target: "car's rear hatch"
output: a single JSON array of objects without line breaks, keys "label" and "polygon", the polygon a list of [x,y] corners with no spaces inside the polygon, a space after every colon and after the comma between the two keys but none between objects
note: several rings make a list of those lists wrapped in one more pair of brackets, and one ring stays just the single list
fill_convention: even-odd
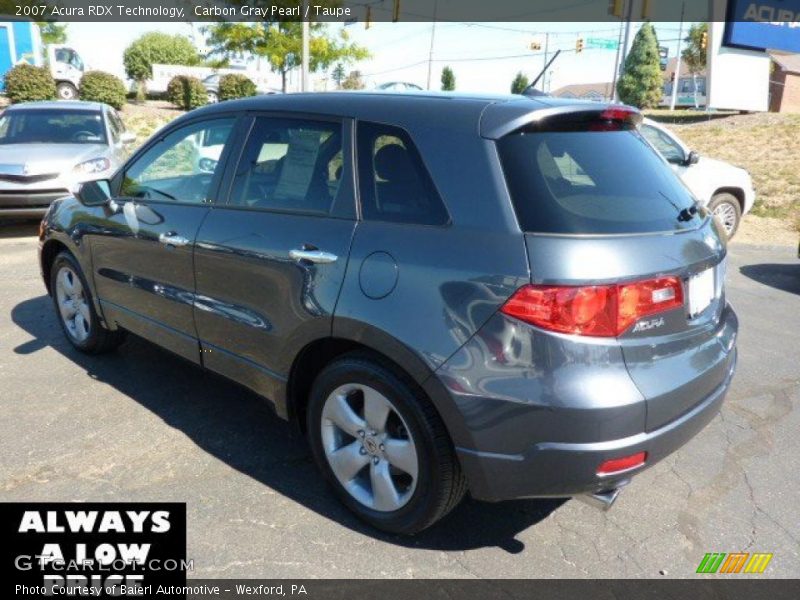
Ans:
[{"label": "car's rear hatch", "polygon": [[[725,245],[714,221],[704,210],[697,208],[693,197],[659,156],[643,141],[636,128],[641,116],[623,109],[587,106],[545,110],[546,115],[517,124],[509,131],[502,131],[497,146],[512,201],[525,237],[535,291],[579,288],[607,292],[615,301],[616,330],[583,329],[560,323],[560,333],[586,335],[586,343],[620,343],[630,376],[647,400],[646,430],[651,431],[680,416],[721,386],[732,369],[735,317],[724,301]],[[622,321],[624,297],[630,298],[630,292],[647,296],[646,311],[632,312],[630,320]]]}]

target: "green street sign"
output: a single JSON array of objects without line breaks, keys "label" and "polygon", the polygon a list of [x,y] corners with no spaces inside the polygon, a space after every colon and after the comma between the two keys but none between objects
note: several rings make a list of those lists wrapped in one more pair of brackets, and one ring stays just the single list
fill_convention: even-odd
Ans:
[{"label": "green street sign", "polygon": [[588,48],[616,50],[619,44],[617,40],[612,39],[596,38],[587,38],[586,43]]}]

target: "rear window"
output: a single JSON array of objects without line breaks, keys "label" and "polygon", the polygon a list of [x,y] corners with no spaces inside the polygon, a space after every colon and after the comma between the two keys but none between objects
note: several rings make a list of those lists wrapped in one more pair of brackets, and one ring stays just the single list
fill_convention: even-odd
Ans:
[{"label": "rear window", "polygon": [[511,197],[522,229],[528,232],[567,234],[611,234],[673,231],[697,227],[702,217],[694,212],[695,201],[688,190],[635,129],[613,131],[521,131],[510,134],[498,141],[498,149]]}]

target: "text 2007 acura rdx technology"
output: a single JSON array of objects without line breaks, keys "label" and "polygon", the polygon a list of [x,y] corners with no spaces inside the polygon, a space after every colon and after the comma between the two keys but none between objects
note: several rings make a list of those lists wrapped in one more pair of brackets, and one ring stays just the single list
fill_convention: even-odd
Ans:
[{"label": "text 2007 acura rdx technology", "polygon": [[[307,434],[317,464],[342,501],[363,519],[384,530],[413,533],[431,525],[454,507],[468,490],[478,500],[578,496],[609,506],[630,477],[673,452],[706,425],[718,411],[735,369],[737,320],[724,294],[726,248],[720,228],[637,131],[642,116],[630,108],[543,98],[333,93],[263,97],[223,103],[188,113],[158,133],[108,181],[93,182],[53,205],[43,221],[40,250],[42,272],[67,338],[79,350],[95,353],[114,348],[127,330],[257,391]],[[214,158],[198,169],[198,155],[212,143],[219,146]]]}]

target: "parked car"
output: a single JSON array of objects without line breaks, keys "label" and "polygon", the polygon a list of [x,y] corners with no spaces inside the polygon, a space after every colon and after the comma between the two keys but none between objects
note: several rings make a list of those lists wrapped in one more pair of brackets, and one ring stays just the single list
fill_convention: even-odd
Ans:
[{"label": "parked car", "polygon": [[741,218],[751,210],[755,200],[755,192],[750,174],[744,169],[722,161],[700,156],[693,151],[672,132],[662,125],[650,119],[644,119],[641,129],[643,135],[671,165],[698,200],[710,210],[722,223],[728,238],[733,237],[738,228]]},{"label": "parked car", "polygon": [[376,86],[375,90],[400,92],[405,91],[421,91],[424,89],[416,84],[408,82],[385,82],[387,83],[380,84]]},{"label": "parked car", "polygon": [[[201,108],[176,119],[148,142],[109,180],[85,183],[74,197],[57,201],[43,221],[39,256],[45,283],[68,341],[82,352],[97,353],[115,348],[128,330],[256,391],[307,434],[316,463],[340,499],[363,520],[387,531],[414,533],[438,521],[468,492],[479,500],[577,496],[608,507],[631,477],[683,445],[715,417],[735,371],[737,319],[724,294],[726,247],[720,226],[696,201],[639,133],[640,113],[625,107],[568,104],[549,98],[327,93],[249,98]],[[198,134],[227,131],[214,172],[198,172],[192,157]]]},{"label": "parked car", "polygon": [[75,101],[35,102],[11,105],[0,116],[0,215],[26,218],[41,217],[54,199],[69,194],[75,184],[83,181],[110,176],[122,163],[127,153],[126,145],[134,141],[137,136],[127,131],[115,109],[103,104]]}]

